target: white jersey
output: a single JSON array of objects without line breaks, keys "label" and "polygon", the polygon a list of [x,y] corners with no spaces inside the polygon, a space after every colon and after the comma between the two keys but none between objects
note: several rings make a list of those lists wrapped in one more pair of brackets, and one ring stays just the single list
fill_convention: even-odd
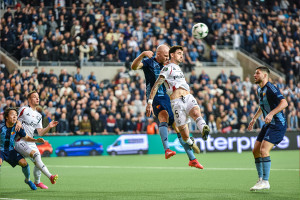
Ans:
[{"label": "white jersey", "polygon": [[28,106],[24,106],[19,109],[18,119],[22,124],[22,128],[23,126],[24,130],[28,136],[33,137],[35,129],[39,128],[43,128],[42,125],[42,115],[37,111]]},{"label": "white jersey", "polygon": [[167,65],[161,70],[160,75],[164,76],[165,78],[165,86],[168,95],[171,95],[176,89],[181,88],[186,89],[184,90],[190,91],[189,85],[187,83],[184,75],[180,67],[177,65],[173,63],[171,63]]}]

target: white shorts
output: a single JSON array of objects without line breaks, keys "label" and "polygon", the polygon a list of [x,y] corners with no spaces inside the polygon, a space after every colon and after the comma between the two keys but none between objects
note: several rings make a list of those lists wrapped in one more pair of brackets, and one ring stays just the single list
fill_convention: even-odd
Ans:
[{"label": "white shorts", "polygon": [[182,125],[190,123],[190,120],[189,113],[193,107],[198,106],[198,104],[196,100],[193,95],[189,94],[187,95],[177,99],[171,100],[171,104],[172,110],[174,114],[174,118],[177,127]]},{"label": "white shorts", "polygon": [[34,162],[32,158],[30,156],[30,152],[33,150],[39,154],[40,154],[38,149],[35,143],[25,141],[22,139],[20,140],[15,142],[15,150],[21,154],[25,157],[29,157],[30,158],[32,162]]}]

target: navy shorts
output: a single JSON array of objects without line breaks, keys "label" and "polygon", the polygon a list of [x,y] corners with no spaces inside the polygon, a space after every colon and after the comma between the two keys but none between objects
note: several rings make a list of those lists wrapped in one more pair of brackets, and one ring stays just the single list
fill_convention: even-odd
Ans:
[{"label": "navy shorts", "polygon": [[14,149],[10,151],[0,151],[0,158],[5,161],[9,163],[12,167],[16,167],[14,166],[18,165],[19,160],[23,159],[24,157],[20,154]]},{"label": "navy shorts", "polygon": [[264,140],[265,140],[275,145],[279,144],[282,141],[286,131],[287,127],[287,126],[280,125],[264,124],[259,134],[258,133],[257,141],[261,142]]},{"label": "navy shorts", "polygon": [[154,98],[152,106],[153,106],[153,111],[156,117],[158,117],[158,115],[161,111],[166,110],[168,112],[169,118],[169,126],[173,126],[172,125],[174,122],[174,116],[172,110],[169,96],[167,94],[164,96],[157,96]]}]

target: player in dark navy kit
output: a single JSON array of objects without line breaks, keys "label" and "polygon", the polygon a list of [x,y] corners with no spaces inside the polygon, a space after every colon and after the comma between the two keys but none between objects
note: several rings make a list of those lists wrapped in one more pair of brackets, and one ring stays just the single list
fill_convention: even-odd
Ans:
[{"label": "player in dark navy kit", "polygon": [[[162,85],[158,90],[156,95],[152,103],[153,108],[153,112],[160,122],[159,127],[159,131],[164,148],[165,152],[165,158],[167,159],[175,155],[177,153],[169,149],[168,140],[168,125],[172,126],[177,133],[177,135],[181,144],[184,148],[189,158],[189,166],[198,168],[202,169],[203,168],[195,157],[193,151],[189,145],[183,141],[179,132],[174,122],[174,116],[171,108],[170,99],[166,92],[166,88]],[[142,69],[144,73],[146,81],[146,95],[148,100],[152,88],[155,82],[159,75],[161,70],[164,66],[164,64],[167,64],[169,60],[169,47],[166,45],[161,45],[157,47],[155,58],[153,51],[145,51],[140,54],[133,62],[131,68],[134,70]]]},{"label": "player in dark navy kit", "polygon": [[17,109],[13,108],[7,108],[4,113],[4,116],[5,122],[0,125],[1,129],[0,138],[0,167],[1,167],[3,160],[7,162],[13,167],[17,166],[15,165],[19,165],[22,167],[22,171],[25,177],[25,183],[29,185],[32,190],[36,190],[37,189],[35,185],[31,180],[30,182],[30,168],[28,164],[22,155],[17,152],[14,148],[15,140],[19,138],[25,138],[26,141],[37,142],[44,143],[45,142],[42,138],[36,139],[27,136],[23,129],[20,129],[20,131],[16,131],[15,128],[17,120],[18,114]]},{"label": "player in dark navy kit", "polygon": [[259,99],[259,106],[260,106],[258,110],[249,124],[248,130],[251,131],[255,122],[261,114],[263,114],[265,123],[262,128],[257,138],[256,142],[254,146],[253,153],[255,160],[256,167],[258,172],[259,179],[257,182],[250,190],[253,191],[270,188],[269,177],[271,165],[270,152],[273,147],[278,144],[282,141],[285,134],[287,127],[287,123],[283,111],[288,105],[288,103],[280,92],[278,88],[268,81],[270,72],[268,68],[264,66],[257,67],[254,75],[255,83],[259,85],[257,92]]}]

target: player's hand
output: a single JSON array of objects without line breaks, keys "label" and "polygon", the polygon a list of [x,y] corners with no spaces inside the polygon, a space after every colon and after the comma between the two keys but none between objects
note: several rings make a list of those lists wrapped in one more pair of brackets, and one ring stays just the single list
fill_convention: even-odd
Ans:
[{"label": "player's hand", "polygon": [[247,129],[248,131],[252,131],[253,127],[254,123],[255,125],[256,120],[252,119],[249,124],[248,128]]},{"label": "player's hand", "polygon": [[153,112],[152,104],[147,104],[146,111],[146,116],[149,117],[150,117]]},{"label": "player's hand", "polygon": [[21,122],[17,120],[15,128],[16,131],[19,132],[21,130],[22,126]]},{"label": "player's hand", "polygon": [[145,51],[144,50],[143,55],[149,58],[152,58],[154,54],[152,51]]},{"label": "player's hand", "polygon": [[45,140],[42,138],[38,138],[37,141],[39,143],[45,143]]},{"label": "player's hand", "polygon": [[268,124],[272,121],[273,118],[273,114],[269,113],[265,118],[265,123]]},{"label": "player's hand", "polygon": [[58,125],[58,121],[51,121],[48,126],[51,128],[52,128]]}]

